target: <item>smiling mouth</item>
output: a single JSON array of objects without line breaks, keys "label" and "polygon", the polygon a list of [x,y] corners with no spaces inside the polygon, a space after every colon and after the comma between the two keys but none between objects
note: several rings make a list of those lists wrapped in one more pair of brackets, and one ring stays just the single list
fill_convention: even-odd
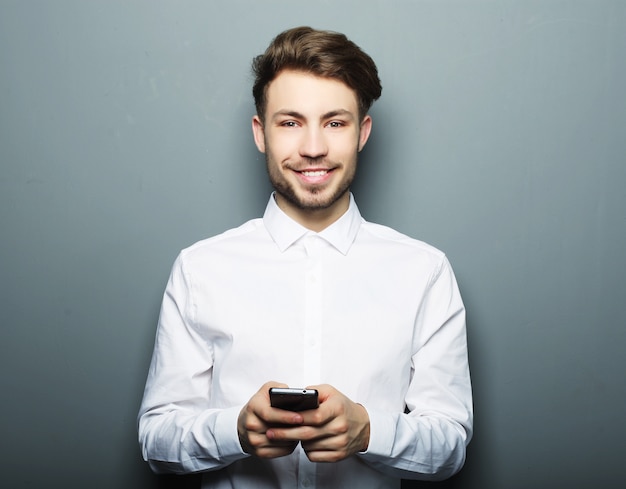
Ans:
[{"label": "smiling mouth", "polygon": [[328,172],[328,170],[317,170],[313,171],[300,171],[301,174],[307,177],[320,177],[326,175]]}]

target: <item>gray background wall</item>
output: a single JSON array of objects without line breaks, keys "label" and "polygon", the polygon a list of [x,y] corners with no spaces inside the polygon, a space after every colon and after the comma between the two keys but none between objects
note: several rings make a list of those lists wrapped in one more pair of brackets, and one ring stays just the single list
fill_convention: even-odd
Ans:
[{"label": "gray background wall", "polygon": [[163,1],[0,1],[0,405],[1,487],[123,488],[181,486],[182,481],[154,477],[140,458],[134,425],[149,361],[162,291],[177,251],[193,242],[260,215],[268,195],[263,159],[254,148],[248,125],[252,112],[249,63],[281,29],[304,24],[346,32],[378,61],[385,94],[373,110],[376,130],[363,156],[355,194],[365,216],[436,245],[447,252],[455,268],[468,309],[471,364],[475,391],[476,432],[463,473],[439,487],[494,489],[616,487],[626,476],[625,328],[626,214],[626,3],[618,0],[520,1]]}]

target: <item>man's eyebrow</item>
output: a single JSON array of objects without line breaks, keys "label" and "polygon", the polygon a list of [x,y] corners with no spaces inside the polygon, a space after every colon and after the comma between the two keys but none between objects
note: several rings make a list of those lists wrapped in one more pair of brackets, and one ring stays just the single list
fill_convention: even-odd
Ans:
[{"label": "man's eyebrow", "polygon": [[339,116],[344,117],[349,117],[350,119],[354,119],[354,114],[348,110],[346,109],[337,109],[327,113],[322,116],[322,119],[327,119]]},{"label": "man's eyebrow", "polygon": [[298,112],[293,110],[284,109],[278,111],[273,114],[272,115],[272,120],[274,120],[280,117],[292,117],[298,119],[302,119],[306,117],[302,114]]}]

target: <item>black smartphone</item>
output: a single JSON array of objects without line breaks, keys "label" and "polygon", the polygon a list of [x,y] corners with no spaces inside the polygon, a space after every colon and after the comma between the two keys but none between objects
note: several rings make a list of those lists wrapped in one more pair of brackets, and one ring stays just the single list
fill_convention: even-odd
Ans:
[{"label": "black smartphone", "polygon": [[271,406],[277,408],[293,411],[301,411],[318,408],[318,391],[314,389],[292,388],[270,388],[269,391]]}]

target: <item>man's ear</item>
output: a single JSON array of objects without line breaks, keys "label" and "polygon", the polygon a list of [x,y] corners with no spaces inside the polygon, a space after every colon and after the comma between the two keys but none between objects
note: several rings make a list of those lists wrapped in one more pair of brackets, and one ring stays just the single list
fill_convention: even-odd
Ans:
[{"label": "man's ear", "polygon": [[263,123],[258,115],[254,115],[252,119],[252,129],[255,143],[258,149],[261,153],[265,153],[265,140],[264,127]]},{"label": "man's ear", "polygon": [[366,115],[363,119],[360,126],[359,139],[358,151],[361,151],[365,145],[370,135],[372,127],[372,119],[370,115]]}]

